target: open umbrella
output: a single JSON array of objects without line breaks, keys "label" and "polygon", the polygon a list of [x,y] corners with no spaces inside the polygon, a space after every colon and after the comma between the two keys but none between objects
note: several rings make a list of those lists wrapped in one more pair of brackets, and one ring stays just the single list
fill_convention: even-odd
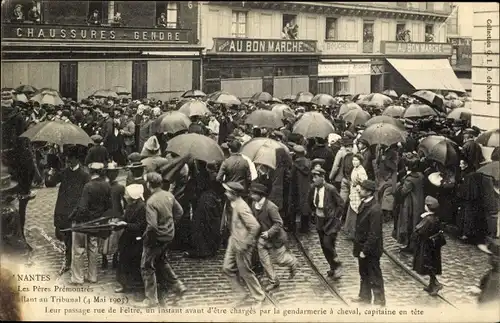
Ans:
[{"label": "open umbrella", "polygon": [[427,159],[435,161],[443,165],[443,166],[458,165],[460,153],[457,144],[453,141],[443,136],[432,135],[423,139],[418,146],[418,150],[422,152]]},{"label": "open umbrella", "polygon": [[272,100],[273,98],[273,96],[267,92],[257,92],[248,100],[251,102],[268,102]]},{"label": "open umbrella", "polygon": [[445,112],[444,104],[444,100],[435,93],[431,91],[425,90],[420,90],[410,95],[415,98],[416,98],[423,103],[429,105],[429,106],[437,109],[438,111]]},{"label": "open umbrella", "polygon": [[390,106],[386,108],[382,113],[383,116],[388,116],[396,118],[399,118],[403,116],[405,111],[405,108],[401,106]]},{"label": "open umbrella", "polygon": [[23,102],[25,103],[29,101],[29,100],[26,94],[22,93],[17,93],[17,92],[13,94],[13,100],[16,101]]},{"label": "open umbrella", "polygon": [[388,105],[392,103],[393,101],[391,98],[383,94],[377,93],[373,93],[364,97],[360,100],[358,100],[358,104],[363,105],[378,107],[383,107]]},{"label": "open umbrella", "polygon": [[339,117],[345,114],[350,111],[355,110],[362,110],[362,109],[358,104],[353,102],[348,102],[350,103],[346,103],[341,106],[338,113],[338,117]]},{"label": "open umbrella", "polygon": [[175,137],[168,141],[166,150],[174,153],[180,156],[183,156],[189,154],[195,159],[202,160],[207,162],[220,161],[224,160],[224,156],[223,152],[217,143],[212,139],[206,136],[194,133],[187,134],[183,134]]},{"label": "open umbrella", "polygon": [[267,110],[263,110],[259,109],[261,110],[256,110],[249,114],[246,118],[245,123],[253,125],[258,127],[276,129],[282,127],[283,123],[279,117],[274,112]]},{"label": "open umbrella", "polygon": [[485,175],[494,178],[495,181],[500,181],[500,161],[493,161],[491,162],[486,164],[478,169],[477,172]]},{"label": "open umbrella", "polygon": [[40,88],[42,89],[38,89],[38,91],[34,94],[43,93],[47,93],[59,96],[60,97],[62,97],[60,92],[58,90],[51,88]]},{"label": "open umbrella", "polygon": [[403,130],[405,130],[405,126],[403,122],[399,120],[389,116],[376,116],[368,120],[365,124],[365,126],[368,127],[372,125],[381,123],[386,124],[391,124]]},{"label": "open umbrella", "polygon": [[290,94],[285,96],[281,99],[285,102],[288,101],[295,101],[295,100],[297,96],[293,94]]},{"label": "open umbrella", "polygon": [[118,96],[123,95],[130,95],[131,93],[126,87],[122,86],[113,86],[110,90],[115,92]]},{"label": "open umbrella", "polygon": [[411,104],[405,111],[403,115],[403,118],[419,118],[424,117],[433,116],[437,115],[436,111],[427,105],[423,104]]},{"label": "open umbrella", "polygon": [[207,106],[203,101],[195,100],[190,100],[185,103],[180,107],[178,111],[184,114],[189,117],[196,116],[201,116],[210,115],[211,113]]},{"label": "open umbrella", "polygon": [[43,92],[36,94],[29,100],[40,103],[41,105],[44,104],[54,105],[55,106],[64,104],[63,100],[58,95],[48,92]]},{"label": "open umbrella", "polygon": [[275,140],[267,138],[254,138],[246,143],[242,146],[240,152],[244,155],[251,159],[254,163],[258,164],[262,164],[270,167],[275,170],[277,165],[276,152],[279,149],[283,149],[289,155],[289,149],[283,144]]},{"label": "open umbrella", "polygon": [[342,90],[338,92],[334,95],[337,96],[342,97],[351,96],[351,94],[344,90]]},{"label": "open umbrella", "polygon": [[229,93],[222,91],[218,91],[211,93],[206,96],[208,100],[211,100],[212,98],[217,96],[222,93],[226,94],[230,94]]},{"label": "open umbrella", "polygon": [[169,111],[159,116],[153,123],[154,132],[167,133],[174,134],[184,130],[188,130],[189,126],[191,122],[188,116],[178,111]]},{"label": "open umbrella", "polygon": [[448,114],[447,118],[457,120],[466,120],[470,121],[472,116],[472,112],[470,109],[464,108],[457,108],[453,110]]},{"label": "open umbrella", "polygon": [[275,104],[274,106],[273,104],[271,111],[275,113],[278,117],[281,120],[295,117],[295,114],[291,107],[285,104]]},{"label": "open umbrella", "polygon": [[300,103],[310,103],[312,99],[314,96],[313,94],[309,92],[303,92],[305,91],[297,93],[295,100],[295,102]]},{"label": "open umbrella", "polygon": [[208,99],[216,104],[233,105],[240,105],[241,101],[235,96],[231,94],[223,92],[222,92],[210,97],[212,98]]},{"label": "open umbrella", "polygon": [[334,104],[335,102],[335,100],[331,95],[327,94],[318,94],[312,98],[311,103],[321,106],[330,106]]},{"label": "open umbrella", "polygon": [[33,142],[47,142],[59,145],[80,145],[87,146],[93,142],[86,132],[81,128],[76,125],[62,121],[46,121],[35,125],[22,134],[21,136],[29,139]]},{"label": "open umbrella", "polygon": [[378,124],[367,125],[367,127],[363,132],[361,136],[362,139],[366,139],[370,145],[374,145],[378,144],[390,146],[399,142],[405,142],[407,136],[406,132],[397,126],[387,123],[376,123]]},{"label": "open umbrella", "polygon": [[321,113],[315,112],[305,112],[302,116],[295,124],[292,132],[300,134],[306,138],[313,138],[317,137],[322,138],[326,138],[330,133],[334,133],[335,129],[331,122],[326,119]]},{"label": "open umbrella", "polygon": [[393,98],[397,98],[395,99],[399,98],[399,97],[396,91],[391,89],[386,89],[388,90],[385,90],[381,93],[387,96]]},{"label": "open umbrella", "polygon": [[201,98],[206,96],[206,95],[203,91],[199,90],[191,90],[184,92],[181,96],[181,97],[186,98]]},{"label": "open umbrella", "polygon": [[22,85],[18,87],[14,90],[18,93],[22,93],[27,95],[31,95],[37,92],[37,89],[30,85]]},{"label": "open umbrella", "polygon": [[490,130],[484,132],[477,137],[476,142],[481,145],[487,147],[496,147],[500,146],[500,128],[496,128],[498,129]]},{"label": "open umbrella", "polygon": [[271,103],[283,103],[283,101],[278,98],[274,97],[268,102]]},{"label": "open umbrella", "polygon": [[353,110],[349,111],[343,115],[342,114],[342,119],[347,122],[350,122],[351,124],[350,128],[352,129],[353,127],[366,123],[371,117],[371,115],[367,112],[363,110]]},{"label": "open umbrella", "polygon": [[97,98],[106,98],[110,97],[114,98],[118,98],[118,94],[116,92],[109,89],[101,89],[103,90],[98,90],[91,95]]}]

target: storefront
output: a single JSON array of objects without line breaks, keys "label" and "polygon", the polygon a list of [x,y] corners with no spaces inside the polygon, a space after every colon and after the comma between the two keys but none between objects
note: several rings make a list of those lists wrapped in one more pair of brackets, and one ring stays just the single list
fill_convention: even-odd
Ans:
[{"label": "storefront", "polygon": [[453,91],[456,92],[465,92],[464,88],[453,71],[449,61],[452,51],[452,46],[448,43],[420,43],[383,41],[381,44],[381,52],[385,54],[387,63],[384,68],[389,72],[388,83],[383,86],[393,89],[399,94],[409,94],[415,91],[424,89],[445,92]]},{"label": "storefront", "polygon": [[[107,23],[105,18],[97,25],[81,25],[87,19],[88,1],[73,1],[67,6],[58,2],[44,2],[42,10],[44,20],[42,25],[26,22],[5,23],[2,27],[2,87],[16,87],[23,84],[31,85],[37,88],[49,87],[59,90],[62,96],[78,100],[84,99],[97,90],[110,88],[114,86],[124,86],[132,92],[133,98],[153,97],[162,100],[180,96],[186,90],[200,87],[201,57],[201,47],[196,45],[197,11],[193,3],[181,4],[177,11],[182,15],[183,29],[178,24],[171,28],[155,27],[155,2],[136,2],[108,1],[107,9],[120,11],[125,18],[126,26]],[[134,13],[141,12],[145,16],[135,17]]]},{"label": "storefront", "polygon": [[301,91],[317,92],[318,72],[318,60],[319,54],[315,41],[303,40],[257,39],[223,38],[214,38],[214,47],[207,52],[203,59],[203,92],[210,93],[221,90],[234,94],[244,100],[250,98],[254,93],[263,91],[268,92],[279,98],[291,94],[295,94]]},{"label": "storefront", "polygon": [[334,95],[340,92],[346,92],[351,94],[364,93],[370,93],[370,59],[351,59],[346,57],[357,54],[358,48],[358,41],[348,41],[326,40],[322,49],[322,54],[318,70],[318,93],[322,93]]},{"label": "storefront", "polygon": [[449,38],[449,42],[452,44],[452,48],[451,65],[454,71],[467,93],[471,93],[472,89],[472,77],[471,73],[472,67],[472,38]]}]

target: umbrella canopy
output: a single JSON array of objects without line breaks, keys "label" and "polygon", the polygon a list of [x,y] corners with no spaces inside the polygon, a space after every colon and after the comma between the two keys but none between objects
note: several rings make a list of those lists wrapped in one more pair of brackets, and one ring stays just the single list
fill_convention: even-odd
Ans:
[{"label": "umbrella canopy", "polygon": [[18,87],[14,90],[18,93],[23,93],[29,95],[31,95],[37,92],[37,89],[30,85],[22,85]]},{"label": "umbrella canopy", "polygon": [[222,93],[226,94],[230,94],[229,93],[222,91],[217,91],[212,93],[211,93],[207,95],[207,99],[210,100],[214,97]]},{"label": "umbrella canopy", "polygon": [[427,159],[435,161],[443,165],[443,166],[458,165],[459,161],[459,150],[457,144],[453,141],[443,136],[432,135],[423,139],[421,143],[419,144],[418,149],[420,151],[424,154]]},{"label": "umbrella canopy", "polygon": [[436,111],[427,105],[423,104],[412,104],[411,106],[406,109],[403,115],[404,118],[419,118],[424,117],[433,116],[437,115]]},{"label": "umbrella canopy", "polygon": [[385,90],[381,93],[389,97],[394,98],[399,98],[399,97],[396,91],[391,89],[386,89],[388,90]]},{"label": "umbrella canopy", "polygon": [[267,92],[257,92],[248,100],[251,102],[268,102],[272,100],[273,100],[273,96]]},{"label": "umbrella canopy", "polygon": [[342,90],[338,92],[334,95],[337,96],[343,97],[347,96],[351,96],[351,94],[344,90]]},{"label": "umbrella canopy", "polygon": [[423,103],[428,105],[439,110],[440,111],[445,112],[444,107],[444,100],[434,92],[426,90],[420,90],[410,95],[415,98],[416,98]]},{"label": "umbrella canopy", "polygon": [[188,130],[189,126],[191,122],[188,116],[178,111],[170,111],[163,114],[154,121],[153,126],[154,132],[167,133],[174,134],[181,131]]},{"label": "umbrella canopy", "polygon": [[23,102],[25,103],[29,101],[29,100],[26,94],[22,93],[14,93],[13,96],[13,100],[16,101]]},{"label": "umbrella canopy", "polygon": [[118,96],[123,95],[131,95],[131,93],[126,87],[122,86],[115,86],[110,89],[110,90],[115,92]]},{"label": "umbrella canopy", "polygon": [[281,120],[295,117],[295,114],[292,108],[285,104],[276,104],[272,106],[272,110],[271,111],[275,113],[278,117]]},{"label": "umbrella canopy", "polygon": [[182,106],[188,102],[191,102],[197,100],[194,98],[184,98],[182,99],[176,103],[176,109],[179,110]]},{"label": "umbrella canopy", "polygon": [[180,107],[178,111],[184,114],[189,117],[195,116],[199,116],[210,115],[211,113],[206,104],[207,103],[197,100],[191,100],[186,102]]},{"label": "umbrella canopy", "polygon": [[269,102],[272,103],[283,103],[283,101],[278,98],[273,97]]},{"label": "umbrella canopy", "polygon": [[373,93],[363,97],[360,101],[359,99],[358,104],[363,105],[379,107],[383,107],[388,105],[392,103],[393,101],[391,98],[383,94],[377,93]]},{"label": "umbrella canopy", "polygon": [[492,130],[489,130],[479,135],[476,140],[477,143],[482,145],[486,147],[496,147],[500,146],[500,128]]},{"label": "umbrella canopy", "polygon": [[206,96],[206,95],[203,91],[199,90],[191,90],[184,92],[181,96],[181,97],[186,98],[201,98]]},{"label": "umbrella canopy", "polygon": [[386,108],[382,113],[383,116],[388,116],[396,118],[399,118],[403,116],[405,111],[405,108],[401,106],[390,106]]},{"label": "umbrella canopy", "polygon": [[351,124],[350,128],[366,123],[371,117],[371,115],[367,112],[363,110],[352,110],[345,113],[342,117],[342,119],[347,122],[350,122]]},{"label": "umbrella canopy", "polygon": [[356,94],[352,99],[353,102],[358,102],[356,101],[361,100],[369,94],[364,94],[358,93],[360,94]]},{"label": "umbrella canopy", "polygon": [[281,99],[284,101],[295,101],[295,100],[297,96],[292,94],[290,94],[285,96]]},{"label": "umbrella canopy", "polygon": [[62,97],[59,91],[51,88],[43,88],[39,89],[36,93],[36,94],[41,93],[48,93],[59,96],[60,97]]},{"label": "umbrella canopy", "polygon": [[312,93],[308,92],[300,92],[296,94],[295,102],[300,103],[310,103],[312,99],[314,96]]},{"label": "umbrella canopy", "polygon": [[41,105],[44,104],[54,105],[55,106],[64,104],[63,100],[57,95],[49,92],[42,92],[33,96],[30,100],[36,102],[40,103]]},{"label": "umbrella canopy", "polygon": [[403,122],[392,117],[388,116],[375,116],[366,122],[365,125],[367,127],[371,126],[371,125],[383,123],[384,124],[391,124],[403,130],[405,130],[405,126]]},{"label": "umbrella canopy", "polygon": [[335,100],[331,95],[327,94],[318,94],[312,98],[311,103],[321,106],[330,106],[334,104],[335,102]]},{"label": "umbrella canopy", "polygon": [[477,172],[493,178],[496,182],[500,181],[500,161],[493,161],[481,167],[477,170]]},{"label": "umbrella canopy", "polygon": [[81,128],[76,125],[62,121],[46,121],[35,125],[22,134],[21,136],[29,139],[33,142],[47,142],[59,145],[80,145],[87,146],[93,142],[86,132]]},{"label": "umbrella canopy", "polygon": [[370,145],[380,144],[389,146],[395,144],[399,142],[405,142],[406,140],[407,133],[399,127],[389,123],[376,123],[368,126],[363,132],[361,136],[362,139],[366,139]]},{"label": "umbrella canopy", "polygon": [[262,164],[271,167],[272,169],[276,169],[276,151],[279,149],[283,149],[289,155],[289,149],[283,144],[275,140],[267,138],[254,138],[243,145],[240,151],[241,153],[251,159],[254,163],[258,164]]},{"label": "umbrella canopy", "polygon": [[190,154],[195,159],[202,160],[207,162],[220,161],[224,160],[224,155],[222,150],[214,140],[206,136],[194,133],[190,133],[177,136],[168,141],[166,150],[177,154],[183,156]]},{"label": "umbrella canopy", "polygon": [[116,92],[109,89],[101,89],[103,90],[98,90],[91,95],[97,98],[106,98],[110,97],[114,98],[118,98],[118,94]]},{"label": "umbrella canopy", "polygon": [[464,108],[457,108],[453,110],[448,114],[447,118],[451,119],[460,120],[466,120],[470,121],[472,116],[472,112],[470,109]]},{"label": "umbrella canopy", "polygon": [[331,122],[326,119],[321,113],[315,112],[305,112],[302,116],[295,124],[292,132],[300,134],[306,138],[313,138],[317,137],[322,138],[326,138],[330,133],[334,133],[335,129]]},{"label": "umbrella canopy", "polygon": [[455,92],[452,92],[448,93],[445,97],[446,100],[452,100],[459,99],[459,97]]},{"label": "umbrella canopy", "polygon": [[258,127],[276,129],[282,127],[283,123],[274,112],[267,110],[256,110],[251,113],[247,117],[245,121],[246,124],[250,124]]},{"label": "umbrella canopy", "polygon": [[338,113],[338,117],[342,116],[348,112],[354,110],[362,110],[362,109],[358,104],[353,102],[348,102],[350,103],[343,104],[340,108],[339,112]]},{"label": "umbrella canopy", "polygon": [[223,92],[222,92],[210,97],[210,101],[217,104],[232,105],[240,105],[241,101],[235,96],[231,94]]}]

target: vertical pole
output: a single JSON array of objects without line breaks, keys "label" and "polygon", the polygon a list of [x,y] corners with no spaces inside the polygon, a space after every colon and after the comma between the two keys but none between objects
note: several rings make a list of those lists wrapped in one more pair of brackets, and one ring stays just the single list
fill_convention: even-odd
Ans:
[{"label": "vertical pole", "polygon": [[108,1],[108,19],[107,23],[112,23],[113,21],[114,16],[115,12],[115,6],[114,1]]}]

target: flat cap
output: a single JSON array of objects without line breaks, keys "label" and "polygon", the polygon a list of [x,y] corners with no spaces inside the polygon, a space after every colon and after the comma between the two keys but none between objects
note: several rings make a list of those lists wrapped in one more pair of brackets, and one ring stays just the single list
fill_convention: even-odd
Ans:
[{"label": "flat cap", "polygon": [[224,189],[233,193],[241,194],[242,193],[245,191],[244,186],[237,182],[229,182],[223,184]]},{"label": "flat cap", "polygon": [[93,135],[90,138],[96,143],[101,143],[103,139],[102,136],[101,136],[97,134]]},{"label": "flat cap", "polygon": [[435,209],[439,207],[439,203],[437,199],[431,196],[426,196],[425,199],[425,205],[432,209]]},{"label": "flat cap", "polygon": [[327,173],[326,172],[323,168],[319,167],[320,168],[314,168],[311,172],[312,175],[318,175],[323,176]]},{"label": "flat cap", "polygon": [[305,148],[301,145],[294,145],[293,147],[293,151],[297,154],[305,154],[306,152]]},{"label": "flat cap", "polygon": [[316,158],[311,161],[311,162],[313,166],[316,165],[321,165],[321,166],[325,163],[325,159],[317,158]]},{"label": "flat cap", "polygon": [[374,192],[376,191],[376,185],[374,181],[370,180],[366,179],[368,180],[363,180],[360,185],[361,188]]}]

